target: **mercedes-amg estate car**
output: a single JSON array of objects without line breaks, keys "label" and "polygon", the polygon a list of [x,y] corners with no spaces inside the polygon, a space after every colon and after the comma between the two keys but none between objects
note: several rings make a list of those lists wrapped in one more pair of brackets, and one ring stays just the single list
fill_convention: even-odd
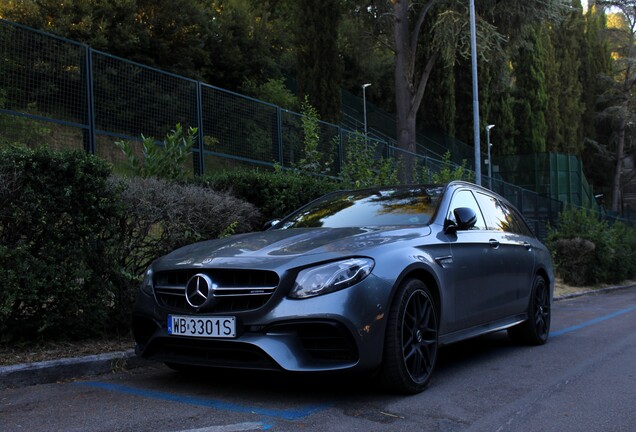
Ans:
[{"label": "mercedes-amg estate car", "polygon": [[426,387],[434,370],[439,346],[490,332],[506,329],[512,339],[531,344],[544,344],[548,339],[554,278],[549,252],[532,232],[519,212],[508,201],[484,188],[465,182],[452,182],[446,185],[384,187],[364,190],[339,191],[315,200],[263,231],[197,243],[179,249],[155,261],[147,271],[134,308],[133,327],[138,355],[162,362],[176,369],[199,366],[278,370],[291,372],[368,371],[393,390],[415,394]]}]

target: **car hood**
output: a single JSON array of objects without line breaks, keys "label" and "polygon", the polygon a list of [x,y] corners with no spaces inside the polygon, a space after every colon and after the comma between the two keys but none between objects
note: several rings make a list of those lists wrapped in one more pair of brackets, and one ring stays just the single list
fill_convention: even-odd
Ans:
[{"label": "car hood", "polygon": [[226,238],[196,243],[179,249],[155,262],[160,267],[229,264],[238,266],[263,264],[267,262],[267,268],[278,262],[287,261],[296,257],[320,254],[328,255],[323,259],[329,259],[329,255],[337,256],[358,254],[378,246],[409,240],[429,235],[432,230],[427,226],[416,227],[348,228],[310,228],[275,230],[238,235]]}]

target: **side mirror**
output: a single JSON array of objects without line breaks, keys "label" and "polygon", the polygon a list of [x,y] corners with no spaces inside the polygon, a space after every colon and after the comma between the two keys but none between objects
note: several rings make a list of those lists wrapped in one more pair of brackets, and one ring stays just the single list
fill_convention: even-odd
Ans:
[{"label": "side mirror", "polygon": [[274,220],[267,221],[263,226],[263,231],[271,229],[273,227],[279,223],[281,221],[278,219],[272,219]]},{"label": "side mirror", "polygon": [[456,221],[458,230],[466,230],[470,229],[474,227],[477,221],[477,217],[475,212],[472,208],[460,207],[453,211]]},{"label": "side mirror", "polygon": [[452,234],[460,230],[468,230],[474,227],[477,221],[477,217],[475,212],[473,209],[465,207],[460,207],[453,210],[455,221],[449,220],[451,219],[446,219],[444,223],[444,232],[448,234]]}]

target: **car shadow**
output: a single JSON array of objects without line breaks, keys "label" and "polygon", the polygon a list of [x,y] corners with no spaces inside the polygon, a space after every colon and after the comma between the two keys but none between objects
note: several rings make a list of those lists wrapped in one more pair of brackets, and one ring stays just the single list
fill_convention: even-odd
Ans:
[{"label": "car shadow", "polygon": [[[249,399],[280,398],[293,401],[299,398],[305,402],[324,401],[326,397],[330,399],[371,398],[392,396],[381,387],[373,374],[329,373],[297,373],[193,367],[187,372],[174,371],[165,366],[159,366],[153,378],[154,386],[204,394],[212,391],[243,398],[248,394]],[[506,354],[514,352],[521,347],[511,342],[505,331],[479,337],[440,348],[435,375],[444,375],[451,374],[456,370],[497,359]]]}]

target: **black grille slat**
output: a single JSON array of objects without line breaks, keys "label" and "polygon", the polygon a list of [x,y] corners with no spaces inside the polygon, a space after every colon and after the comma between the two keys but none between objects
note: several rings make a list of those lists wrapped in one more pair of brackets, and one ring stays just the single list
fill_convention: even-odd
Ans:
[{"label": "black grille slat", "polygon": [[214,306],[205,312],[219,313],[238,312],[252,310],[262,307],[274,293],[279,283],[278,275],[274,272],[255,270],[200,269],[181,270],[158,272],[155,276],[155,295],[160,305],[177,311],[192,312],[192,308],[188,304],[185,297],[185,287],[189,279],[196,274],[203,273],[209,276],[217,286],[215,296],[218,300]]}]

